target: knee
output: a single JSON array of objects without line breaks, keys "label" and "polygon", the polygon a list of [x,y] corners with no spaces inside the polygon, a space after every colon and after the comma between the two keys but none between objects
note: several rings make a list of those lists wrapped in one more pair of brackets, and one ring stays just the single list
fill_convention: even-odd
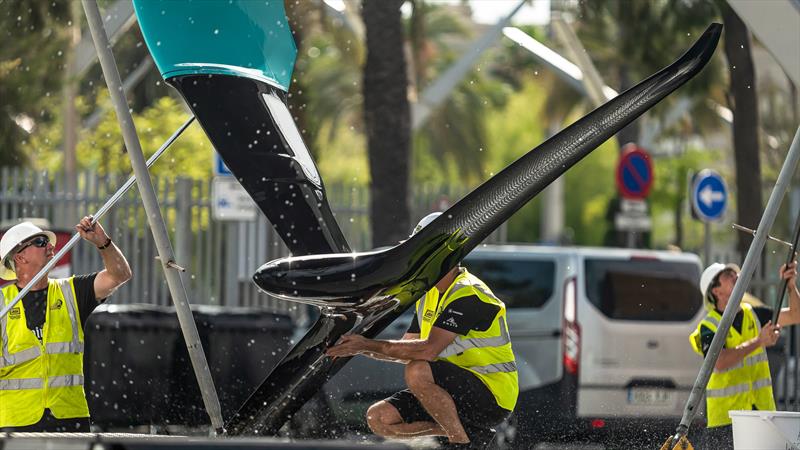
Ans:
[{"label": "knee", "polygon": [[367,425],[375,434],[383,436],[385,434],[386,426],[401,422],[403,421],[399,413],[395,407],[386,401],[380,401],[370,406],[367,411],[366,416]]},{"label": "knee", "polygon": [[417,361],[413,361],[407,364],[404,373],[407,386],[413,391],[426,384],[434,382],[433,381],[432,375],[429,362],[418,360]]}]

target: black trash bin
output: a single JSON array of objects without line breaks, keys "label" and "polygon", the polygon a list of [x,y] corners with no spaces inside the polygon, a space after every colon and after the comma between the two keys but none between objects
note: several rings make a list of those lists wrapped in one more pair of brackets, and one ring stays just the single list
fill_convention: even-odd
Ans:
[{"label": "black trash bin", "polygon": [[169,381],[172,375],[174,355],[174,342],[178,336],[177,320],[171,308],[148,305],[101,305],[89,316],[85,328],[85,354],[84,365],[87,398],[93,423],[103,428],[120,427],[162,423],[165,414],[172,402]]},{"label": "black trash bin", "polygon": [[[198,385],[174,308],[149,305],[102,305],[89,317],[86,326],[85,374],[88,400],[93,423],[105,429],[143,425],[173,425],[196,426],[209,423]],[[289,316],[256,309],[193,306],[195,321],[221,404],[223,420],[233,415],[288,350],[288,343],[293,331],[293,323]]]},{"label": "black trash bin", "polygon": [[[290,316],[249,308],[227,308],[205,305],[193,306],[193,312],[221,405],[223,420],[230,418],[260,384],[288,349],[288,343],[294,330]],[[181,366],[188,369],[173,380],[173,385],[183,398],[181,402],[186,408],[182,415],[184,423],[191,426],[208,423],[209,419],[204,407],[197,380],[188,361]],[[184,347],[183,353],[175,352],[179,359],[189,357]],[[177,416],[170,419],[177,420]]]}]

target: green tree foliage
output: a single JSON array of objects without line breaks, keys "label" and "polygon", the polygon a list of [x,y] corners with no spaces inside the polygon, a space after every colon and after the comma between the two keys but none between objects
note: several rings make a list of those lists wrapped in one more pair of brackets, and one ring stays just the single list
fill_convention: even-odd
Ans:
[{"label": "green tree foliage", "polygon": [[690,251],[701,251],[703,244],[703,226],[701,222],[691,219],[689,195],[691,176],[703,168],[711,166],[722,157],[723,152],[718,149],[688,148],[680,154],[669,158],[659,158],[654,160],[654,183],[649,198],[653,223],[653,246],[657,248],[673,245]]},{"label": "green tree foliage", "polygon": [[59,95],[63,76],[65,32],[67,27],[68,1],[36,0],[25,1],[11,0],[0,0],[0,71],[0,165],[23,165],[27,163],[26,154],[20,150],[27,133],[17,122],[27,126],[34,126],[49,119],[50,111],[43,106],[51,104],[50,98]]},{"label": "green tree foliage", "polygon": [[[607,227],[604,217],[606,206],[615,192],[613,171],[616,163],[617,151],[613,142],[609,141],[589,155],[565,174],[565,220],[567,228],[567,237],[578,245],[600,245]],[[487,121],[489,136],[486,153],[488,171],[483,174],[484,178],[490,177],[545,140],[547,131],[541,120],[547,103],[547,85],[534,78],[522,84],[522,89],[510,99],[504,108],[494,111]],[[539,242],[541,200],[537,198],[517,212],[509,221],[508,240],[516,242]],[[581,117],[579,113],[565,119],[564,126]]]},{"label": "green tree foliage", "polygon": [[[412,189],[425,183],[439,184],[443,192],[467,192],[546,139],[548,130],[561,129],[591,109],[587,101],[516,44],[502,37],[484,56],[412,140]],[[370,182],[364,121],[361,69],[366,56],[364,41],[337,15],[317,2],[293,2],[287,10],[298,40],[298,57],[289,98],[290,107],[329,187],[345,182],[363,193]],[[35,0],[27,2],[0,0],[0,29],[7,38],[0,45],[0,165],[25,163],[37,169],[57,170],[61,168],[63,55],[67,2]],[[633,83],[673,60],[718,14],[709,0],[665,0],[634,2],[598,0],[560,5],[575,13],[577,31],[606,81],[615,88],[624,85],[619,67],[623,65]],[[468,6],[414,0],[411,16],[404,17],[406,54],[411,62],[409,99],[413,101],[485,31],[468,20]],[[607,228],[606,207],[615,195],[614,170],[617,161],[616,144],[611,140],[565,174],[567,237],[577,244],[600,245]],[[655,160],[656,176],[651,198],[654,245],[678,244],[692,249],[699,233],[685,211],[685,172],[713,165],[724,154],[698,149],[685,151],[680,157]],[[145,153],[151,155],[188,116],[174,92],[162,82],[155,70],[128,96]],[[129,175],[130,166],[112,109],[95,129],[80,131],[78,150],[79,167],[105,174]],[[663,137],[702,135],[721,126],[718,118],[709,111],[708,97],[724,105],[726,92],[720,56],[715,56],[715,63],[676,94],[696,97],[690,120],[663,131]],[[153,169],[154,176],[209,178],[213,151],[200,127],[193,124]],[[773,168],[779,166],[793,131],[791,117],[780,114],[788,105],[764,116],[769,132],[762,134]],[[108,107],[107,91],[97,65],[81,78],[77,109],[84,120],[100,106]],[[533,242],[539,241],[540,201],[536,199],[510,219],[509,240]],[[123,77],[140,62],[147,51],[135,26],[116,42],[114,52]],[[34,119],[37,126],[29,137],[10,119],[22,113]],[[525,27],[525,31],[554,48],[542,28]],[[772,104],[792,102],[778,91]],[[652,114],[658,116],[667,108],[659,105]]]},{"label": "green tree foliage", "polygon": [[[503,106],[512,90],[503,78],[491,76],[496,67],[492,58],[493,52],[488,52],[458,86],[449,95],[448,99],[436,110],[417,133],[414,150],[416,160],[431,161],[433,165],[414,165],[414,180],[439,179],[447,183],[472,184],[483,178],[486,162],[485,154],[488,138],[485,118],[488,112]],[[458,9],[423,1],[416,0],[409,27],[410,39],[414,64],[413,74],[414,96],[418,98],[423,94],[425,88],[469,50],[469,43],[484,31],[476,31],[465,15],[458,15]],[[441,171],[446,166],[455,166],[449,170]]]},{"label": "green tree foliage", "polygon": [[[132,169],[128,155],[124,153],[124,145],[116,115],[112,112],[105,116],[95,130],[84,130],[80,136],[77,150],[80,169],[92,169],[100,176],[111,174],[132,174]],[[199,179],[209,178],[212,172],[213,148],[200,126],[195,122],[183,134],[151,168],[151,175],[164,178],[185,177]],[[179,102],[171,97],[162,97],[151,106],[133,116],[144,154],[146,158],[153,154],[190,116]],[[63,155],[54,144],[60,142],[62,129],[58,117],[45,129],[41,129],[26,142],[23,148],[24,152],[34,156],[34,167],[41,170],[57,171],[63,163]],[[102,95],[99,101],[108,101],[107,95]],[[87,106],[83,105],[78,109],[85,110]]]},{"label": "green tree foliage", "polygon": [[[576,11],[579,15],[578,34],[605,82],[619,91],[625,90],[677,58],[680,51],[689,47],[712,21],[718,21],[716,8],[710,1],[670,0],[636,1],[596,0],[589,2],[580,2]],[[662,114],[681,96],[688,96],[703,100],[695,102],[692,114],[697,124],[721,126],[707,100],[710,96],[720,102],[724,100],[724,91],[710,88],[722,81],[723,67],[720,51],[713,60],[701,73],[674,95],[668,97],[652,110],[651,114],[657,117]],[[635,126],[620,133],[621,144],[638,141],[638,122],[634,122]]]}]

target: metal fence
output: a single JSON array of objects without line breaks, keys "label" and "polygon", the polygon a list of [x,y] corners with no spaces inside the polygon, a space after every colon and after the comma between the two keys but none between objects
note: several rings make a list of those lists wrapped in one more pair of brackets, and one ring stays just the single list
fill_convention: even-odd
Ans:
[{"label": "metal fence", "polygon": [[[288,255],[288,250],[260,211],[255,220],[226,222],[214,220],[211,207],[211,181],[180,178],[152,178],[175,252],[177,264],[186,268],[184,283],[191,303],[264,308],[274,312],[287,313],[297,320],[305,317],[306,309],[296,304],[275,299],[258,291],[250,277],[260,265],[273,259]],[[100,176],[90,171],[78,173],[78,193],[66,193],[64,172],[51,173],[21,168],[2,167],[0,171],[0,222],[10,225],[22,218],[42,218],[48,220],[53,229],[74,232],[74,226],[80,218],[96,211],[128,178],[120,176]],[[162,305],[171,304],[170,295],[160,265],[156,259],[157,253],[137,188],[133,188],[101,219],[101,224],[127,257],[135,276],[112,297],[115,304],[142,303]],[[332,209],[352,248],[362,250],[372,249],[368,216],[368,189],[334,184],[327,187]],[[441,187],[423,186],[415,194],[412,203],[412,217],[419,217],[458,199],[465,192]],[[103,268],[100,255],[93,247],[81,242],[72,251],[72,273],[89,273]],[[491,242],[505,241],[505,227],[490,237]]]},{"label": "metal fence", "polygon": [[[181,178],[152,178],[175,252],[177,263],[186,268],[184,283],[191,303],[221,305],[233,307],[255,307],[290,315],[295,321],[304,322],[309,312],[305,306],[279,300],[259,292],[250,278],[260,265],[273,259],[288,255],[288,250],[261,213],[252,221],[221,222],[213,219],[211,205],[211,182]],[[78,193],[67,194],[64,174],[3,167],[0,171],[0,223],[13,224],[21,218],[42,218],[48,220],[52,229],[74,232],[73,228],[80,218],[99,209],[127,178],[120,176],[99,176],[89,170],[78,175]],[[171,300],[138,191],[134,188],[129,191],[100,222],[128,259],[135,277],[114,295],[112,302],[116,304],[140,303],[170,305]],[[366,188],[334,184],[327,186],[330,204],[343,232],[355,250],[372,249],[368,216],[368,192]],[[798,354],[800,350],[800,331],[793,327],[782,339],[785,344],[782,352],[771,352],[774,384],[779,410],[800,410]],[[421,217],[432,210],[442,210],[466,194],[464,190],[429,185],[417,187],[412,199],[412,218]],[[771,305],[780,285],[777,280],[777,268],[782,262],[778,254],[766,252],[763,265],[768,270],[758,270],[750,291]],[[79,243],[72,251],[72,273],[89,273],[100,269],[102,264],[99,253],[90,245]],[[487,242],[506,242],[506,229],[504,225],[488,238]],[[732,254],[715,255],[717,260],[737,261]]]}]

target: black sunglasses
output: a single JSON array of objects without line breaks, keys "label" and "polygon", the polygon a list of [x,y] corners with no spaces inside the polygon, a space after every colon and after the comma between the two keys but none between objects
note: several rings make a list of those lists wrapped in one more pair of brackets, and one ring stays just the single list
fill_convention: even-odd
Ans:
[{"label": "black sunglasses", "polygon": [[45,236],[38,236],[22,244],[17,252],[21,251],[30,246],[34,246],[37,247],[42,248],[46,247],[49,243],[49,239]]}]

